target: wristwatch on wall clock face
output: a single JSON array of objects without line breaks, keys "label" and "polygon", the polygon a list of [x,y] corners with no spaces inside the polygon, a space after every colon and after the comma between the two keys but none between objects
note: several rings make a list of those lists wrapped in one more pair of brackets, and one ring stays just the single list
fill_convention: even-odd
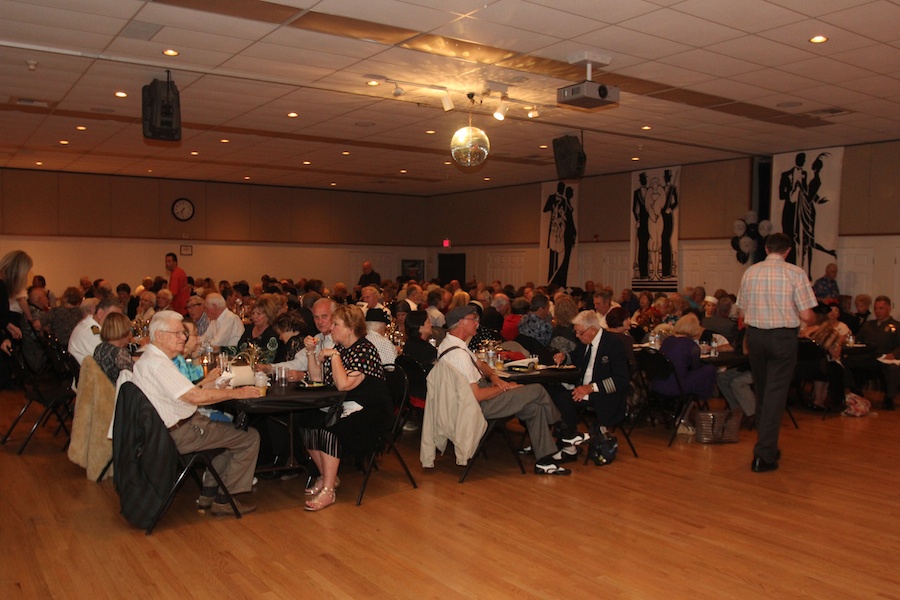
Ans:
[{"label": "wristwatch on wall clock face", "polygon": [[171,209],[174,217],[180,221],[188,221],[194,216],[195,208],[193,202],[186,198],[179,198],[174,201]]}]

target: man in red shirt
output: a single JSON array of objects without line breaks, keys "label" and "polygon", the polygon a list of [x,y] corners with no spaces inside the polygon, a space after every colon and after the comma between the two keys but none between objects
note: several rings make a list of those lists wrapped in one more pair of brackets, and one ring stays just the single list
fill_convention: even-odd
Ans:
[{"label": "man in red shirt", "polygon": [[169,279],[168,288],[173,294],[172,309],[180,314],[184,315],[186,311],[186,303],[190,295],[190,289],[188,285],[186,273],[183,269],[178,266],[178,261],[177,256],[173,253],[168,253],[165,257],[166,270],[169,274]]}]

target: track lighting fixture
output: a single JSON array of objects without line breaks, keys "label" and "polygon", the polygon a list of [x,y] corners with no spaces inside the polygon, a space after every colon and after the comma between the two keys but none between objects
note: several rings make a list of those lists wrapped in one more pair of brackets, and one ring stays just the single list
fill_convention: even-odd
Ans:
[{"label": "track lighting fixture", "polygon": [[494,118],[500,121],[504,120],[509,107],[508,100],[508,93],[502,93],[501,100],[493,114]]}]

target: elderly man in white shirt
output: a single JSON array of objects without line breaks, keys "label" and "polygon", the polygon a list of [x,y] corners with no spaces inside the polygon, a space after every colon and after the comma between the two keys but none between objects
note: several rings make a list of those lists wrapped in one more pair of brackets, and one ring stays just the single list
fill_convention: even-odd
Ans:
[{"label": "elderly man in white shirt", "polygon": [[451,310],[446,317],[448,333],[438,348],[438,360],[443,361],[458,370],[469,383],[486,419],[514,416],[525,421],[536,459],[535,473],[541,475],[568,475],[572,472],[560,466],[553,456],[557,451],[557,446],[550,432],[550,425],[560,421],[560,414],[544,387],[539,384],[521,385],[501,379],[488,364],[476,358],[466,343],[476,332],[479,320],[475,307],[469,304]]},{"label": "elderly man in white shirt", "polygon": [[390,318],[384,310],[378,309],[369,309],[365,314],[366,324],[368,333],[366,337],[375,347],[378,353],[383,366],[396,364],[397,350],[393,343],[384,335]]},{"label": "elderly man in white shirt", "polygon": [[[173,361],[174,357],[182,353],[188,336],[181,315],[174,311],[163,311],[155,314],[150,323],[150,342],[140,360],[135,363],[133,383],[142,390],[156,410],[170,434],[179,452],[183,454],[206,449],[225,448],[213,461],[213,467],[218,471],[228,492],[236,494],[250,491],[259,450],[259,435],[255,429],[239,430],[230,423],[213,422],[197,411],[197,407],[213,404],[229,399],[258,398],[261,394],[254,385],[233,389],[206,389],[196,386],[181,373]],[[218,488],[213,477],[207,471],[204,475],[198,507],[211,510],[214,516],[232,514],[230,504]],[[255,511],[255,506],[235,501],[241,514]]]},{"label": "elderly man in white shirt", "polygon": [[201,341],[202,345],[210,344],[216,351],[222,347],[236,346],[245,330],[243,324],[237,315],[226,308],[226,303],[222,295],[218,293],[210,293],[205,297],[206,311],[209,318],[209,324]]}]

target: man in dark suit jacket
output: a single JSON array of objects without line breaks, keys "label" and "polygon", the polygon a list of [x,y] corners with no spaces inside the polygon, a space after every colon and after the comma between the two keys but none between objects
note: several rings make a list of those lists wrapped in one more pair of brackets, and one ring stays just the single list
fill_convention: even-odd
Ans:
[{"label": "man in dark suit jacket", "polygon": [[621,339],[602,330],[598,315],[593,311],[581,311],[572,322],[580,344],[568,355],[559,353],[554,357],[557,363],[564,362],[577,365],[580,375],[577,386],[568,385],[557,388],[551,396],[562,416],[562,425],[559,436],[563,447],[558,457],[564,461],[574,460],[577,453],[574,447],[588,440],[591,435],[577,432],[577,403],[590,401],[595,410],[600,431],[604,432],[622,422],[625,415],[627,391],[630,385],[627,354]]}]

